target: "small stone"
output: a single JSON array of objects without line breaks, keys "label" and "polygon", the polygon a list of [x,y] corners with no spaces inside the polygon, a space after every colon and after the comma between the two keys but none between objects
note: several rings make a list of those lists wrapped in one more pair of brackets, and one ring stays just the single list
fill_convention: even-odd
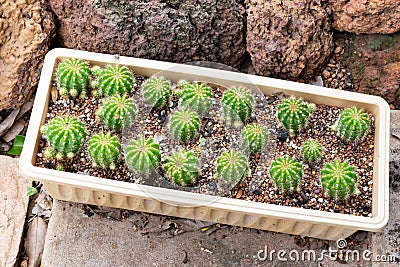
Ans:
[{"label": "small stone", "polygon": [[326,70],[325,69],[322,73],[323,77],[327,79],[328,78],[330,77],[330,72]]}]

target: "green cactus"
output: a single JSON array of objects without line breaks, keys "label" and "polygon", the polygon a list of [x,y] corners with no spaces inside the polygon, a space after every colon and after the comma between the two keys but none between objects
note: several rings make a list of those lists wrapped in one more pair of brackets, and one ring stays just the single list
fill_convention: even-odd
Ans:
[{"label": "green cactus", "polygon": [[183,109],[181,110],[176,110],[171,116],[169,127],[171,133],[176,140],[183,143],[187,143],[195,138],[199,131],[200,127],[200,119],[197,113],[191,110],[187,109]]},{"label": "green cactus", "polygon": [[48,147],[44,150],[43,155],[46,159],[47,159],[51,160],[55,158],[57,153],[54,148],[50,147]]},{"label": "green cactus", "polygon": [[200,168],[200,163],[198,158],[193,152],[189,151],[174,151],[171,156],[166,159],[167,163],[163,164],[166,172],[166,177],[176,184],[183,186],[190,185],[194,183],[199,174]]},{"label": "green cactus", "polygon": [[358,142],[362,141],[368,132],[370,127],[371,121],[368,114],[361,109],[357,109],[355,106],[350,108],[345,108],[340,115],[337,124],[336,131],[338,136],[344,140],[354,142]]},{"label": "green cactus", "polygon": [[152,172],[156,169],[158,165],[161,160],[160,148],[158,144],[154,143],[152,138],[145,139],[143,136],[139,136],[136,140],[131,140],[129,144],[125,150],[125,159],[128,166],[133,169],[143,174],[148,174]]},{"label": "green cactus", "polygon": [[284,191],[298,190],[299,185],[303,175],[302,166],[296,159],[293,159],[288,156],[283,156],[285,157],[280,157],[273,161],[272,161],[269,173],[278,189]]},{"label": "green cactus", "polygon": [[310,139],[303,143],[303,144],[301,148],[301,154],[305,162],[314,163],[318,162],[321,158],[322,157],[323,149],[322,145],[317,141],[313,139]]},{"label": "green cactus", "polygon": [[66,158],[73,158],[76,152],[80,149],[86,138],[86,133],[84,125],[79,119],[71,117],[66,116],[64,117],[58,117],[54,118],[48,122],[48,124],[42,127],[42,133],[47,139],[51,148],[53,148],[57,152],[56,157],[59,160]]},{"label": "green cactus", "polygon": [[228,150],[230,151],[225,151],[221,153],[221,155],[217,158],[216,163],[217,176],[232,184],[235,185],[240,182],[247,173],[248,167],[247,159],[244,155],[239,152],[232,150]]},{"label": "green cactus", "polygon": [[184,107],[192,109],[200,114],[204,114],[209,109],[212,104],[212,88],[203,83],[194,82],[193,84],[188,84],[183,87],[181,105]]},{"label": "green cactus", "polygon": [[269,137],[267,129],[263,126],[257,123],[252,123],[250,124],[245,126],[242,132],[242,146],[244,150],[248,153],[255,154],[260,153],[266,146],[268,141],[268,137]]},{"label": "green cactus", "polygon": [[358,179],[355,167],[351,165],[346,161],[340,163],[337,159],[332,163],[327,163],[321,171],[321,180],[322,186],[328,195],[334,198],[345,198],[355,193],[357,189],[356,185]]},{"label": "green cactus", "polygon": [[292,97],[283,100],[281,104],[278,105],[278,119],[282,124],[289,132],[289,136],[294,136],[298,132],[302,130],[307,124],[309,118],[311,114],[315,109],[315,104],[310,104],[306,102],[301,99],[298,99],[292,96]]},{"label": "green cactus", "polygon": [[97,113],[98,119],[103,122],[111,129],[117,130],[121,130],[125,124],[130,123],[134,121],[136,116],[136,111],[137,109],[135,104],[132,99],[124,95],[115,95],[105,100],[103,106],[100,107]]},{"label": "green cactus", "polygon": [[101,73],[103,69],[99,66],[95,65],[97,66],[93,66],[91,69],[92,76],[97,79]]},{"label": "green cactus", "polygon": [[223,115],[224,122],[228,125],[234,125],[239,120],[244,121],[251,117],[252,114],[253,98],[250,91],[248,89],[239,87],[240,88],[231,88],[226,91],[223,95],[222,99]]},{"label": "green cactus", "polygon": [[129,93],[133,88],[135,83],[133,75],[131,71],[127,67],[119,65],[109,65],[104,69],[97,73],[98,75],[97,80],[94,86],[99,88],[99,95],[107,97],[108,96],[112,96],[117,94],[121,95]]},{"label": "green cactus", "polygon": [[116,164],[120,157],[121,149],[121,145],[119,141],[117,136],[113,136],[109,133],[105,134],[101,132],[92,136],[92,138],[88,142],[88,153],[93,162],[93,166],[96,167],[98,166],[104,168],[115,169]]},{"label": "green cactus", "polygon": [[151,106],[151,107],[160,108],[165,106],[168,105],[172,94],[172,90],[170,82],[161,77],[160,78],[156,77],[152,77],[146,81],[142,88],[143,96],[147,104]]},{"label": "green cactus", "polygon": [[66,97],[78,97],[78,96],[82,98],[86,97],[86,93],[91,73],[89,65],[86,61],[79,59],[66,59],[59,63],[56,72],[56,78],[59,90],[61,96]]}]

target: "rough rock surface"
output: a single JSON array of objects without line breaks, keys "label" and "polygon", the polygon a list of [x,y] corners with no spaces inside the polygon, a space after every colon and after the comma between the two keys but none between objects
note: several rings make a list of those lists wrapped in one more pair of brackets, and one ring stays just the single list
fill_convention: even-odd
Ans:
[{"label": "rough rock surface", "polygon": [[48,8],[48,6],[44,0],[0,0],[0,104],[0,110],[17,108],[24,104],[36,88],[39,78],[42,64],[44,57],[48,50],[52,35],[55,29],[52,15]]},{"label": "rough rock surface", "polygon": [[334,28],[341,31],[346,31],[359,34],[364,33],[372,34],[373,33],[393,33],[400,30],[400,5],[399,0],[329,0],[332,10],[334,20],[333,25]]},{"label": "rough rock surface", "polygon": [[0,167],[1,171],[0,176],[0,252],[0,266],[14,266],[18,257],[21,240],[25,221],[25,217],[29,199],[26,195],[27,188],[31,183],[26,179],[19,176],[17,171],[18,169],[17,160],[13,158],[5,156],[0,156]]},{"label": "rough rock surface", "polygon": [[273,0],[269,1],[259,0],[246,0],[247,14],[247,49],[251,56],[253,64],[258,74],[268,76],[273,76],[281,78],[311,77],[325,62],[333,50],[333,44],[330,19],[330,11],[325,2],[320,0]]},{"label": "rough rock surface", "polygon": [[84,50],[177,62],[182,62],[204,60],[214,61],[238,67],[245,51],[244,28],[244,8],[234,0],[219,1],[215,0],[193,1],[180,1],[174,0],[154,1],[136,0],[115,2],[110,0],[88,0],[84,1],[64,0],[49,0],[50,4],[59,22],[58,32],[61,44],[66,47]]}]

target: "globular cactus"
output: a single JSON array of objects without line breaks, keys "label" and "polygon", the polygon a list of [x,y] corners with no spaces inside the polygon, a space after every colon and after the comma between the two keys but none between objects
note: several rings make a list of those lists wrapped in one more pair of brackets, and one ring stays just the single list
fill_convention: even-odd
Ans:
[{"label": "globular cactus", "polygon": [[89,65],[87,62],[81,59],[66,59],[59,63],[56,72],[56,77],[57,83],[59,90],[61,96],[66,97],[78,97],[78,96],[82,98],[86,97],[86,93],[91,73]]},{"label": "globular cactus", "polygon": [[362,141],[368,132],[370,127],[371,121],[368,114],[361,109],[357,109],[355,106],[350,108],[345,108],[341,113],[337,122],[336,131],[338,136],[347,141],[356,142]]},{"label": "globular cactus", "polygon": [[104,100],[104,105],[100,107],[97,113],[98,119],[103,122],[111,129],[117,130],[121,130],[124,125],[130,123],[134,121],[136,116],[136,111],[137,109],[135,104],[132,99],[124,95],[116,95]]},{"label": "globular cactus", "polygon": [[217,177],[221,178],[227,182],[231,183],[233,186],[240,182],[247,173],[248,169],[248,164],[247,159],[242,153],[232,150],[228,150],[230,151],[225,151],[221,153],[221,155],[217,158],[216,163]]},{"label": "globular cactus", "polygon": [[251,117],[252,113],[253,103],[253,98],[250,91],[248,89],[239,87],[237,88],[234,87],[227,90],[223,95],[222,100],[223,113],[225,123],[230,126],[235,124],[238,120],[244,121]]},{"label": "globular cactus", "polygon": [[95,85],[98,89],[99,95],[104,96],[102,97],[112,96],[117,94],[121,95],[129,93],[133,88],[135,83],[133,75],[131,71],[127,67],[119,65],[107,65],[106,68],[98,72],[98,76]]},{"label": "globular cactus", "polygon": [[199,115],[195,112],[191,110],[187,109],[180,110],[176,110],[171,116],[169,127],[171,133],[176,140],[183,143],[187,143],[195,138],[199,131],[200,127],[200,120]]},{"label": "globular cactus", "polygon": [[248,153],[255,154],[260,153],[266,146],[268,141],[268,137],[269,137],[267,129],[263,126],[257,123],[252,123],[250,124],[245,126],[242,132],[242,146],[244,150]]},{"label": "globular cactus", "polygon": [[302,165],[295,159],[293,159],[288,156],[283,156],[285,157],[280,157],[273,161],[272,161],[269,173],[275,184],[279,190],[286,191],[298,190],[299,185],[301,180],[303,176]]},{"label": "globular cactus", "polygon": [[156,77],[152,77],[146,81],[142,88],[143,96],[146,103],[152,107],[159,108],[163,107],[169,104],[170,99],[172,94],[172,90],[170,82],[161,77],[160,78]]},{"label": "globular cactus", "polygon": [[129,144],[125,150],[125,159],[128,166],[133,169],[143,174],[148,174],[154,171],[157,167],[161,159],[160,149],[159,145],[154,142],[152,138],[145,139],[143,136],[139,136],[136,140],[131,140]]},{"label": "globular cactus", "polygon": [[198,157],[193,152],[189,151],[180,151],[174,151],[171,156],[166,159],[167,163],[163,164],[166,172],[166,177],[176,184],[183,186],[190,185],[194,183],[199,174],[200,170],[200,163]]},{"label": "globular cactus", "polygon": [[194,83],[183,86],[182,96],[181,101],[181,106],[194,110],[200,114],[204,114],[207,110],[208,111],[212,103],[212,88],[203,83],[194,82]]},{"label": "globular cactus", "polygon": [[313,139],[309,139],[302,144],[301,150],[301,154],[303,158],[304,161],[310,163],[316,163],[321,159],[323,151],[323,147],[322,147],[321,143]]},{"label": "globular cactus", "polygon": [[86,133],[84,125],[79,119],[67,116],[64,117],[56,117],[49,121],[47,125],[43,126],[41,130],[45,138],[47,138],[50,147],[54,149],[58,153],[54,156],[59,160],[66,158],[73,158],[76,152],[79,150],[86,139]]},{"label": "globular cactus", "polygon": [[278,118],[284,127],[289,131],[289,135],[293,136],[307,125],[309,118],[311,114],[315,109],[315,104],[310,104],[301,99],[296,98],[292,96],[290,98],[282,100],[282,103],[278,105]]},{"label": "globular cactus", "polygon": [[113,136],[109,133],[105,134],[101,132],[92,136],[92,137],[88,142],[88,153],[92,161],[93,167],[100,167],[104,168],[115,169],[117,163],[120,157],[121,151],[121,145],[119,141],[117,136]]},{"label": "globular cactus", "polygon": [[349,196],[355,193],[357,189],[356,185],[358,179],[355,167],[351,165],[346,161],[340,163],[337,159],[332,163],[327,163],[321,171],[321,180],[322,186],[328,195],[334,198],[344,198]]},{"label": "globular cactus", "polygon": [[93,66],[91,69],[91,73],[93,77],[97,79],[101,73],[102,69],[101,67],[96,65],[97,66]]},{"label": "globular cactus", "polygon": [[51,147],[48,147],[44,150],[43,155],[46,159],[47,159],[51,160],[55,158],[57,153],[55,149]]}]

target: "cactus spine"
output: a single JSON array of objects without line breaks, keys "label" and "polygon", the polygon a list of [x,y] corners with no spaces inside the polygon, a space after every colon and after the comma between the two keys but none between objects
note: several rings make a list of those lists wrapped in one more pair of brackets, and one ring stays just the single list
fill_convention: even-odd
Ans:
[{"label": "cactus spine", "polygon": [[323,149],[322,145],[317,141],[313,139],[310,139],[303,143],[303,144],[301,148],[301,154],[305,162],[314,163],[318,162],[321,158],[322,157]]},{"label": "cactus spine", "polygon": [[98,167],[114,169],[119,159],[121,150],[121,145],[119,141],[117,136],[113,136],[109,133],[105,134],[101,132],[92,136],[92,138],[88,142],[88,151],[89,155],[93,162],[94,167],[100,166]]},{"label": "cactus spine", "polygon": [[176,140],[183,143],[187,143],[195,138],[199,131],[200,125],[200,119],[197,113],[191,110],[185,109],[180,110],[176,110],[171,116],[169,128],[171,133]]},{"label": "cactus spine", "polygon": [[107,65],[106,68],[96,73],[98,75],[96,85],[99,89],[99,94],[106,97],[111,96],[118,94],[122,95],[129,93],[132,89],[135,83],[133,75],[131,71],[127,67],[118,65]]},{"label": "cactus spine", "polygon": [[240,182],[247,173],[248,167],[247,159],[244,155],[239,152],[232,150],[228,151],[223,151],[217,159],[216,164],[217,176],[232,184],[235,185]]},{"label": "cactus spine", "polygon": [[203,83],[194,82],[193,84],[188,84],[185,86],[183,88],[181,104],[184,107],[192,109],[200,114],[204,114],[210,107],[212,103],[212,88]]},{"label": "cactus spine", "polygon": [[105,100],[104,105],[100,107],[97,113],[98,119],[103,122],[111,129],[117,130],[121,130],[124,125],[130,123],[134,121],[136,116],[136,111],[137,109],[135,104],[132,99],[124,95],[115,95]]},{"label": "cactus spine", "polygon": [[73,158],[76,152],[80,149],[86,138],[86,132],[83,123],[79,119],[71,117],[66,116],[64,117],[58,117],[53,119],[49,121],[47,125],[42,127],[42,133],[47,139],[51,148],[52,148],[57,152],[56,157],[59,161],[66,157],[69,158]]},{"label": "cactus spine", "polygon": [[152,107],[159,108],[163,107],[169,104],[169,101],[172,94],[172,90],[170,82],[166,80],[163,79],[165,78],[152,77],[146,81],[142,89],[144,99],[145,99],[146,103]]},{"label": "cactus spine", "polygon": [[345,198],[355,193],[357,188],[356,187],[357,181],[358,179],[355,167],[351,165],[346,161],[340,163],[337,159],[332,163],[327,163],[325,167],[321,171],[321,179],[322,185],[324,189],[328,195],[334,198]]},{"label": "cactus spine", "polygon": [[266,146],[268,141],[268,137],[269,137],[267,129],[263,126],[257,123],[252,123],[250,124],[245,126],[243,131],[242,132],[242,146],[244,150],[248,153],[255,154],[260,153]]},{"label": "cactus spine", "polygon": [[362,141],[368,132],[370,127],[371,121],[367,113],[362,110],[355,107],[345,108],[341,114],[337,122],[336,132],[338,136],[347,141],[356,142]]},{"label": "cactus spine", "polygon": [[163,165],[166,171],[166,175],[170,180],[176,184],[183,186],[189,185],[194,183],[199,174],[200,168],[200,163],[198,157],[196,157],[194,153],[190,151],[174,151],[171,156],[166,159],[168,161]]},{"label": "cactus spine", "polygon": [[139,136],[137,140],[131,140],[129,145],[125,148],[125,159],[128,166],[133,169],[143,174],[148,174],[152,172],[156,169],[158,165],[161,160],[160,148],[158,144],[154,143],[152,138],[145,139],[143,136]]},{"label": "cactus spine", "polygon": [[288,156],[283,156],[285,157],[280,157],[273,161],[272,161],[269,173],[278,189],[285,191],[298,190],[299,184],[302,178],[303,174],[302,169],[302,165],[295,159],[293,159]]},{"label": "cactus spine", "polygon": [[58,66],[56,72],[56,77],[59,90],[61,96],[66,97],[76,97],[80,96],[82,98],[86,97],[87,93],[86,93],[89,82],[91,72],[89,66],[89,65],[86,61],[79,59],[67,59],[60,62]]},{"label": "cactus spine", "polygon": [[278,105],[278,119],[282,124],[289,132],[290,136],[294,136],[298,132],[300,131],[307,125],[309,117],[315,109],[315,104],[310,104],[306,102],[301,99],[298,99],[292,96],[292,97],[283,100],[281,104]]}]

